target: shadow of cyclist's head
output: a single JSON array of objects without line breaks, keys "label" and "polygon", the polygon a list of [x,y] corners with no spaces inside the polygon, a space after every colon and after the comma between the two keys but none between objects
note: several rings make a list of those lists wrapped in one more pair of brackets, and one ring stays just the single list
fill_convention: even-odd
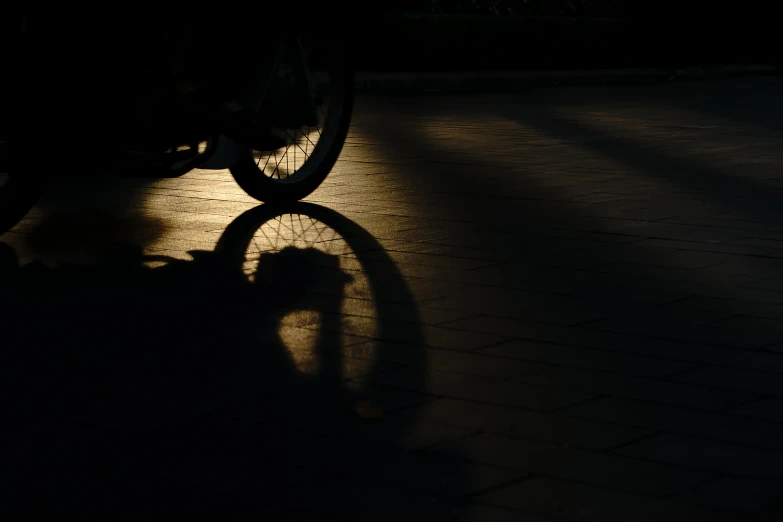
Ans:
[{"label": "shadow of cyclist's head", "polygon": [[[316,289],[326,291],[329,295],[338,296],[342,293],[344,286],[354,280],[352,276],[341,269],[339,256],[327,253],[314,247],[300,248],[288,246],[277,252],[268,252],[260,255],[254,279],[255,284],[262,285],[275,295],[283,297],[284,301],[278,303],[281,307],[296,306],[298,300],[304,299]],[[339,309],[333,312],[340,313]]]},{"label": "shadow of cyclist's head", "polygon": [[[330,210],[312,205],[298,205],[285,209],[258,207],[240,216],[224,231],[214,251],[193,251],[187,256],[163,250],[144,255],[141,248],[108,241],[95,263],[20,263],[12,249],[0,243],[1,308],[0,328],[5,410],[9,428],[1,435],[7,468],[2,486],[15,492],[20,504],[41,494],[40,477],[49,477],[44,495],[54,511],[83,510],[108,515],[124,514],[149,518],[191,515],[231,521],[242,516],[289,518],[298,510],[330,516],[382,520],[409,511],[413,506],[433,520],[453,519],[452,510],[468,479],[458,459],[404,450],[416,447],[416,405],[425,401],[426,351],[416,308],[404,280],[375,240],[361,227]],[[409,368],[410,392],[384,388],[378,376],[399,366]],[[382,341],[405,329],[406,350],[391,354],[394,344]],[[373,498],[387,513],[356,499]],[[371,264],[360,252],[374,251]]]}]

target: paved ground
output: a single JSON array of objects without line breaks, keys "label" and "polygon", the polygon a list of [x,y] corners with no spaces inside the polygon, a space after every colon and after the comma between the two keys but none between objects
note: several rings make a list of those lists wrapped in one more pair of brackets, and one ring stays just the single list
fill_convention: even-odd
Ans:
[{"label": "paved ground", "polygon": [[111,178],[67,178],[23,223],[1,239],[14,250],[0,254],[4,284],[2,325],[3,421],[0,456],[3,520],[270,520],[645,521],[782,520],[783,445],[783,123],[780,79],[748,79],[650,88],[533,90],[512,96],[362,97],[349,142],[332,175],[306,204],[280,215],[246,198],[225,172],[195,171],[181,179],[149,182]]}]

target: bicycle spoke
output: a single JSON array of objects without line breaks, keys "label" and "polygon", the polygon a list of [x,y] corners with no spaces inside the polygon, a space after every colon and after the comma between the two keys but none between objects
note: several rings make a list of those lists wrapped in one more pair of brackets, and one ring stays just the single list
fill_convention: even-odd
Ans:
[{"label": "bicycle spoke", "polygon": [[[330,125],[330,113],[331,91],[330,76],[326,69],[313,70],[309,71],[311,88],[315,97],[317,121],[315,125],[292,129],[276,128],[275,132],[285,139],[286,143],[284,151],[254,152],[256,166],[263,175],[277,181],[285,181],[294,176],[313,158],[314,151],[319,148],[319,143],[325,136],[324,130]],[[277,81],[282,81],[287,85],[293,72],[291,56],[284,56],[276,74]],[[305,58],[307,62],[311,59],[311,48],[305,48]],[[281,92],[285,92],[284,86]]]}]

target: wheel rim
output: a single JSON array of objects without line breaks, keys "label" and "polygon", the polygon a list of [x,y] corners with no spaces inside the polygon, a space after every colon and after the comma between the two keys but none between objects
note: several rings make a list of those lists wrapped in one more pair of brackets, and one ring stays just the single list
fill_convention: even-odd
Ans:
[{"label": "wheel rim", "polygon": [[[299,182],[311,175],[337,138],[341,120],[345,109],[347,86],[341,54],[333,45],[328,48],[320,60],[315,57],[314,45],[302,42],[308,67],[311,92],[323,102],[316,105],[318,120],[316,126],[304,126],[297,128],[272,127],[272,133],[286,140],[286,147],[271,152],[251,151],[253,159],[260,173],[274,182],[288,184]],[[292,74],[290,60],[286,52],[282,58],[273,81],[283,93],[283,87],[290,79]]]}]

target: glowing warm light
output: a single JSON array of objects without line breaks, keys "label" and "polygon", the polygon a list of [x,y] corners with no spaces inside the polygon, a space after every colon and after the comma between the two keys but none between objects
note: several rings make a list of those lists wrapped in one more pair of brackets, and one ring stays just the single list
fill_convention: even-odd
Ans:
[{"label": "glowing warm light", "polygon": [[[376,333],[373,301],[369,283],[361,270],[350,270],[350,276],[343,264],[354,265],[351,248],[334,230],[323,223],[304,215],[287,214],[265,223],[259,228],[250,244],[243,269],[249,283],[274,284],[279,278],[292,283],[285,288],[290,293],[305,292],[296,299],[305,308],[295,308],[284,315],[279,321],[278,336],[298,371],[304,374],[317,376],[325,371],[323,364],[324,349],[340,354],[339,371],[343,379],[366,372],[372,364],[372,357],[364,346],[358,358],[346,345],[346,338],[358,336],[372,338]],[[330,320],[325,337],[322,337],[325,324],[324,314],[328,314]],[[363,313],[370,317],[349,316],[345,319],[347,313]],[[356,298],[366,303],[365,309],[356,306]],[[358,388],[358,383],[345,383],[348,388]],[[318,345],[326,338],[331,346]],[[327,308],[339,302],[339,310]],[[299,289],[297,278],[304,283]],[[300,259],[308,262],[299,265]],[[320,309],[326,303],[327,309]]]}]

